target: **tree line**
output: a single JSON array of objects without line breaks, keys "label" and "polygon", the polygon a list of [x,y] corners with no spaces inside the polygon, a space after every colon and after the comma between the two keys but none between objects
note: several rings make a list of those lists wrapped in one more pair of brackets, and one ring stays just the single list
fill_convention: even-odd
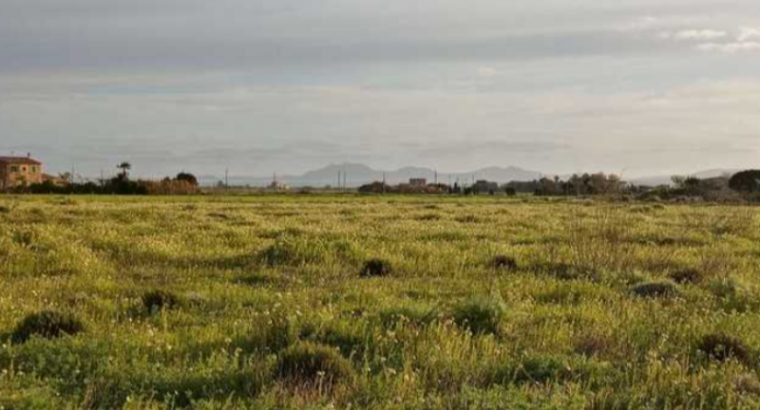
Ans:
[{"label": "tree line", "polygon": [[192,173],[180,172],[174,177],[167,177],[161,180],[147,180],[141,179],[135,180],[131,179],[129,173],[132,167],[129,162],[123,162],[117,165],[118,172],[114,177],[100,180],[98,184],[92,181],[80,183],[71,180],[61,183],[51,180],[47,180],[41,183],[31,185],[27,187],[18,187],[17,192],[28,192],[38,194],[103,194],[126,195],[169,195],[192,194],[200,192],[197,178]]}]

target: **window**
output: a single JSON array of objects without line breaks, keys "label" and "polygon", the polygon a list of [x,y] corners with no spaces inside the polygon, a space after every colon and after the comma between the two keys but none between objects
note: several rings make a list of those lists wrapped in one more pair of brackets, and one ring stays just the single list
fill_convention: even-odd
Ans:
[{"label": "window", "polygon": [[19,172],[19,167],[16,165],[12,165],[10,168],[11,172]]},{"label": "window", "polygon": [[38,167],[36,166],[32,166],[31,168],[31,172],[35,174],[38,172]]}]

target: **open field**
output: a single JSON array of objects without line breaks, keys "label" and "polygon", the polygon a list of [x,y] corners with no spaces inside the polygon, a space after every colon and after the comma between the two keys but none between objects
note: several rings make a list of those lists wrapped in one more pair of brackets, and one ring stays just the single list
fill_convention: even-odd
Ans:
[{"label": "open field", "polygon": [[[760,264],[760,238],[755,207],[617,203],[520,198],[273,196],[265,197],[152,198],[88,197],[0,197],[0,408],[325,408],[621,408],[760,408]],[[25,338],[19,324],[28,315],[46,310],[69,315],[83,327],[77,335],[46,339],[33,331]],[[370,259],[380,259],[367,273],[362,267]]]}]

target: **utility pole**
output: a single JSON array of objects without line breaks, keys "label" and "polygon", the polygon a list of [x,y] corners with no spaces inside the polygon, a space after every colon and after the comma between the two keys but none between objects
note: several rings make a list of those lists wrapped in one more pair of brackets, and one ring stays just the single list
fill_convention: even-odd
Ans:
[{"label": "utility pole", "polygon": [[382,190],[382,193],[385,194],[386,192],[386,174],[387,173],[383,172]]},{"label": "utility pole", "polygon": [[341,189],[341,171],[339,170],[337,174],[338,175],[337,186],[336,184],[336,189],[340,191]]},{"label": "utility pole", "polygon": [[343,176],[343,190],[345,191],[347,188],[347,173],[344,169]]},{"label": "utility pole", "polygon": [[229,170],[227,167],[225,170],[225,189],[229,189]]}]

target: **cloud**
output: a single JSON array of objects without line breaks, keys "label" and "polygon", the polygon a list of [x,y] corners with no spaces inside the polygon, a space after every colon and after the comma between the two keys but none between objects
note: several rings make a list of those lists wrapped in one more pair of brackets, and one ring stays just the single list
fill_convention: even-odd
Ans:
[{"label": "cloud", "polygon": [[741,42],[745,42],[751,39],[756,38],[760,38],[760,28],[743,27],[741,28],[737,37],[737,41]]},{"label": "cloud", "polygon": [[668,31],[660,33],[659,37],[663,39],[672,39],[680,41],[705,40],[713,40],[727,37],[728,33],[724,31],[708,29],[691,29],[687,30],[682,30],[674,32],[668,32]]},{"label": "cloud", "polygon": [[718,43],[712,42],[699,44],[695,47],[700,51],[713,52],[734,53],[750,51],[756,51],[760,50],[760,42],[748,41],[735,41],[737,42]]}]

